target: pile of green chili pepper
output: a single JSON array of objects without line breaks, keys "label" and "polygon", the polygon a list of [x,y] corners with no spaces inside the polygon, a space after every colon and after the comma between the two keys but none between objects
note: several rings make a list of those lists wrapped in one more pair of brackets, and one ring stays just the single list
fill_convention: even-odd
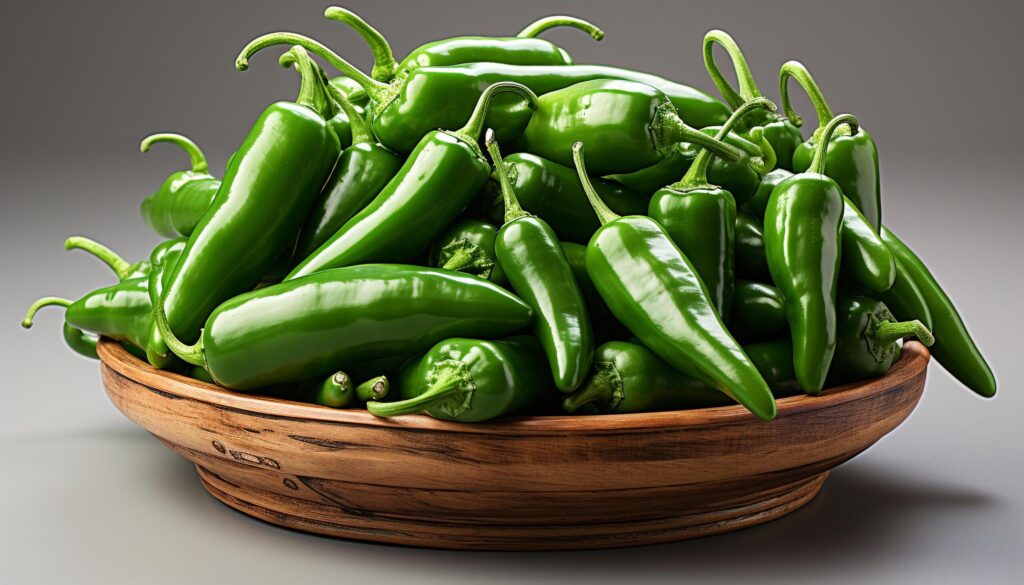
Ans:
[{"label": "pile of green chili pepper", "polygon": [[[920,258],[883,221],[878,151],[873,139],[852,114],[835,115],[806,66],[790,60],[779,69],[780,109],[762,94],[736,41],[723,31],[710,31],[702,42],[705,66],[723,101],[685,84],[629,68],[576,64],[566,49],[538,36],[552,27],[573,27],[600,41],[604,32],[588,21],[566,16],[542,17],[512,37],[465,36],[428,42],[398,60],[383,35],[349,10],[331,6],[324,17],[345,24],[367,42],[376,62],[368,75],[318,41],[292,32],[263,34],[244,47],[234,63],[240,71],[268,47],[284,47],[278,63],[299,73],[298,97],[268,105],[219,174],[211,170],[201,149],[186,136],[161,132],[142,140],[143,153],[159,141],[177,145],[191,157],[191,169],[171,173],[141,204],[142,220],[163,238],[146,258],[133,264],[97,241],[71,236],[65,248],[85,250],[110,267],[115,281],[76,300],[45,296],[31,305],[23,326],[44,306],[64,306],[63,338],[75,352],[96,359],[99,336],[115,340],[148,364],[226,388],[338,408],[364,408],[381,417],[423,413],[446,420],[478,422],[513,414],[620,413],[741,405],[764,421],[776,416],[776,398],[883,376],[900,357],[902,339],[917,339],[957,379],[982,397],[995,395],[996,381],[950,298]],[[807,136],[789,98],[790,77],[809,95],[819,126]],[[715,62],[714,45],[725,48],[739,83],[735,90]],[[313,58],[319,57],[339,73],[332,78]]]}]

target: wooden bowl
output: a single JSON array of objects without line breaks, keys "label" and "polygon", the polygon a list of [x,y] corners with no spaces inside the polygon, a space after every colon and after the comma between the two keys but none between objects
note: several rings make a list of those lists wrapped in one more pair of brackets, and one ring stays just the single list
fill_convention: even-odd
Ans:
[{"label": "wooden bowl", "polygon": [[778,400],[778,417],[772,422],[758,421],[740,406],[626,415],[530,417],[476,425],[446,422],[419,415],[380,419],[363,410],[342,410],[240,394],[174,374],[154,370],[111,341],[99,344],[103,382],[110,399],[126,416],[195,464],[202,484],[214,497],[239,511],[277,525],[337,537],[423,547],[489,550],[533,550],[609,548],[664,542],[714,534],[767,522],[799,508],[816,496],[831,469],[863,451],[909,416],[923,393],[929,354],[919,343],[906,343],[902,358],[884,378],[838,388],[818,397],[797,396]]}]

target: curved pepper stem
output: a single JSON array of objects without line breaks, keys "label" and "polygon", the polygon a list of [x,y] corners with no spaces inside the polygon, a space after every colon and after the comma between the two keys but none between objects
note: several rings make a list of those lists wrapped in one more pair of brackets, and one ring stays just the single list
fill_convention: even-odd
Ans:
[{"label": "curved pepper stem", "polygon": [[360,85],[371,99],[376,102],[385,101],[391,88],[386,84],[373,79],[346,61],[330,49],[314,39],[294,33],[284,32],[278,32],[263,35],[253,40],[242,49],[235,61],[236,70],[245,71],[249,67],[248,61],[255,53],[270,46],[283,45],[301,46],[310,52],[324,59],[339,71]]},{"label": "curved pepper stem", "polygon": [[154,305],[154,320],[159,333],[168,349],[184,361],[190,364],[202,367],[209,370],[205,357],[202,330],[198,341],[193,345],[186,345],[175,336],[168,323],[163,305],[163,298],[158,301]]},{"label": "curved pepper stem", "polygon": [[155,133],[143,139],[140,145],[140,151],[144,153],[148,152],[153,144],[161,142],[168,142],[177,146],[183,150],[189,155],[191,163],[191,170],[196,173],[208,173],[208,162],[203,152],[196,143],[184,135],[173,133]]},{"label": "curved pepper stem", "polygon": [[655,113],[651,128],[655,140],[659,148],[672,147],[682,142],[688,142],[712,151],[715,155],[729,162],[734,162],[741,158],[741,150],[730,144],[718,140],[686,124],[679,115],[677,110],[669,101],[659,106]]},{"label": "curved pepper stem", "polygon": [[[455,399],[462,403],[451,410],[456,414],[465,410],[476,388],[471,376],[467,370],[463,367],[444,367],[440,372],[431,386],[423,393],[416,397],[405,400],[393,402],[386,402],[368,401],[367,410],[375,416],[386,417],[414,414],[422,412],[447,401]],[[464,399],[459,395],[465,395]]]},{"label": "curved pepper stem", "polygon": [[537,98],[536,94],[526,86],[516,82],[505,81],[492,84],[482,92],[466,124],[460,129],[452,133],[478,146],[492,99],[497,95],[503,93],[513,93],[527,101],[530,108],[535,110]]},{"label": "curved pepper stem", "polygon": [[568,413],[574,413],[586,404],[595,404],[600,411],[606,412],[612,410],[621,401],[623,393],[621,379],[613,363],[595,363],[593,373],[582,388],[565,398],[563,402],[563,409]]},{"label": "curved pepper stem", "polygon": [[335,102],[329,97],[327,87],[329,83],[321,68],[311,59],[307,51],[302,47],[297,45],[292,47],[279,58],[279,64],[283,67],[288,68],[294,65],[301,77],[301,83],[298,97],[296,98],[295,103],[306,106],[316,112],[325,119],[331,119],[336,113]]},{"label": "curved pepper stem", "polygon": [[[739,108],[742,104],[762,95],[745,58],[737,43],[728,33],[718,29],[707,32],[703,42],[703,51],[705,66],[714,83],[725,100],[733,108]],[[738,81],[739,91],[734,90],[728,80],[723,76],[716,63],[713,52],[715,43],[721,45],[727,52],[732,62]]]},{"label": "curved pepper stem", "polygon": [[34,321],[34,317],[37,312],[44,307],[51,306],[60,306],[66,309],[72,305],[74,301],[60,297],[49,296],[40,298],[31,304],[21,322],[21,326],[26,329],[32,328]]},{"label": "curved pepper stem", "polygon": [[134,270],[134,266],[112,250],[100,243],[85,237],[79,236],[72,236],[66,240],[64,246],[66,250],[81,249],[91,254],[99,259],[112,269],[117,276],[119,280],[123,280],[129,276]]},{"label": "curved pepper stem", "polygon": [[324,84],[328,95],[346,115],[349,120],[352,142],[353,145],[358,144],[369,144],[375,142],[375,138],[366,121],[360,114],[351,102],[348,97],[335,86],[329,82]]},{"label": "curved pepper stem", "polygon": [[929,347],[933,345],[936,340],[930,330],[919,320],[898,322],[888,321],[880,323],[874,333],[875,339],[878,344],[885,346],[895,343],[896,341],[910,337],[914,337],[924,345]]},{"label": "curved pepper stem", "polygon": [[364,402],[368,402],[374,400],[379,400],[385,398],[389,392],[390,387],[389,382],[386,376],[378,376],[362,383],[355,388],[355,393],[358,399]]},{"label": "curved pepper stem", "polygon": [[[707,149],[702,149],[681,180],[671,185],[670,188],[681,191],[688,191],[710,187],[707,178],[707,173],[713,154]],[[715,140],[722,140],[728,135],[744,116],[757,109],[776,110],[776,105],[768,99],[761,97],[756,97],[740,105],[730,116],[715,135]],[[773,166],[775,157],[773,148],[769,145],[765,156],[770,158]],[[758,138],[763,151],[766,143],[763,137],[763,132],[758,132]],[[762,164],[767,164],[767,159]]]},{"label": "curved pepper stem", "polygon": [[824,174],[825,170],[827,149],[832,136],[836,131],[838,127],[844,124],[850,126],[850,135],[855,135],[859,129],[859,122],[857,118],[850,114],[840,114],[827,123],[815,148],[813,158],[807,172],[812,173]]},{"label": "curved pepper stem", "polygon": [[621,216],[612,211],[603,201],[594,188],[586,169],[584,155],[584,146],[583,142],[576,142],[573,146],[573,161],[583,188],[591,205],[602,226],[603,225],[620,218]]},{"label": "curved pepper stem", "polygon": [[524,211],[519,203],[511,183],[492,128],[486,131],[486,147],[490,155],[500,182],[505,211],[504,212],[504,222],[507,224],[517,219],[531,215]]},{"label": "curved pepper stem", "polygon": [[800,127],[804,122],[803,118],[796,113],[791,104],[788,91],[788,81],[790,77],[794,78],[807,94],[817,114],[819,125],[812,138],[819,139],[824,127],[835,117],[819,87],[809,72],[803,64],[794,60],[789,60],[781,67],[779,77],[779,88],[784,114],[795,126]]},{"label": "curved pepper stem", "polygon": [[337,6],[331,6],[324,10],[324,16],[328,19],[341,22],[347,25],[360,35],[370,47],[374,57],[374,64],[370,74],[373,79],[384,82],[391,81],[398,72],[399,63],[395,60],[391,47],[383,35],[363,19],[351,11]]},{"label": "curved pepper stem", "polygon": [[601,41],[605,35],[604,31],[599,28],[595,25],[587,21],[571,16],[556,15],[541,18],[528,25],[517,34],[516,37],[523,38],[534,38],[550,29],[560,27],[571,27],[582,31],[586,33],[596,41]]}]

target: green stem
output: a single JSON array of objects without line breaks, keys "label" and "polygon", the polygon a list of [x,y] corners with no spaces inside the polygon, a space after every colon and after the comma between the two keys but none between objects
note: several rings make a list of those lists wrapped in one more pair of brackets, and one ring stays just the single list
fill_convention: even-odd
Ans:
[{"label": "green stem", "polygon": [[357,82],[366,92],[372,100],[376,102],[384,100],[391,89],[389,85],[375,80],[353,66],[327,47],[315,40],[295,33],[283,32],[265,34],[253,40],[243,48],[236,59],[235,65],[238,70],[243,71],[248,68],[248,62],[252,55],[265,48],[277,45],[297,45],[324,59],[343,74]]},{"label": "green stem", "polygon": [[610,209],[603,201],[594,188],[586,169],[584,155],[584,146],[582,142],[576,142],[573,146],[573,161],[585,193],[599,220],[602,225],[606,224],[621,217]]},{"label": "green stem", "polygon": [[665,103],[657,109],[651,126],[658,149],[670,149],[675,147],[678,143],[687,142],[703,147],[722,159],[731,162],[739,160],[742,154],[741,150],[729,144],[720,141],[686,124],[680,117],[674,106],[670,103]]},{"label": "green stem", "polygon": [[326,119],[332,118],[336,112],[333,104],[328,96],[326,86],[328,85],[326,77],[322,70],[310,57],[307,51],[302,47],[297,45],[292,47],[279,58],[279,64],[283,67],[287,68],[294,65],[301,77],[300,91],[294,103],[308,107]]},{"label": "green stem", "polygon": [[399,64],[395,59],[390,45],[383,35],[355,13],[341,7],[333,6],[325,9],[324,16],[328,19],[345,23],[361,36],[371,48],[374,58],[374,64],[370,74],[373,79],[384,82],[390,82],[397,74]]},{"label": "green stem", "polygon": [[[712,153],[706,149],[702,149],[697,156],[682,179],[674,184],[670,185],[670,188],[681,191],[688,191],[710,187],[707,178],[707,171],[712,159]],[[774,103],[764,97],[756,97],[738,106],[715,135],[715,139],[722,140],[728,135],[744,116],[757,109],[764,109],[773,111],[777,109]],[[774,152],[769,145],[770,155],[774,159]],[[760,138],[763,142],[763,133]]]},{"label": "green stem", "polygon": [[386,397],[390,388],[389,382],[386,376],[378,376],[362,383],[355,388],[355,393],[358,399],[364,402],[368,402],[374,400],[379,400]]},{"label": "green stem", "polygon": [[486,133],[486,146],[494,164],[495,170],[498,176],[504,204],[504,222],[507,224],[517,219],[531,215],[524,211],[519,203],[510,180],[496,140],[495,135],[492,129],[488,129]]},{"label": "green stem", "polygon": [[26,313],[24,318],[21,323],[22,327],[28,329],[32,327],[35,314],[42,308],[48,306],[60,306],[67,309],[74,301],[59,297],[48,296],[40,298],[31,304]]},{"label": "green stem", "polygon": [[[733,108],[738,108],[746,101],[763,96],[736,41],[726,32],[719,30],[711,30],[704,37],[703,49],[705,66],[714,83],[728,104]],[[713,51],[716,43],[722,46],[727,52],[732,61],[739,85],[739,91],[734,90],[729,82],[722,74],[715,61]]]},{"label": "green stem", "polygon": [[420,413],[439,403],[449,399],[459,393],[473,391],[475,387],[469,373],[463,368],[445,368],[430,388],[418,396],[406,400],[393,402],[383,402],[371,401],[367,403],[367,410],[376,416],[386,417]]},{"label": "green stem", "polygon": [[586,404],[594,403],[600,411],[606,412],[614,408],[621,399],[622,391],[621,378],[612,363],[606,363],[594,362],[594,371],[582,388],[565,398],[563,402],[563,410],[569,413],[574,413]]},{"label": "green stem", "polygon": [[779,77],[779,89],[785,116],[797,127],[803,126],[803,120],[792,107],[788,91],[788,78],[793,77],[803,89],[808,96],[817,114],[819,127],[814,133],[817,134],[835,117],[818,85],[804,65],[798,61],[792,60],[787,62],[781,67]]},{"label": "green stem", "polygon": [[521,38],[534,38],[550,29],[558,27],[568,27],[575,28],[584,32],[591,36],[596,41],[600,41],[604,38],[605,34],[602,30],[595,25],[587,21],[575,17],[558,15],[554,16],[543,17],[528,25],[515,36]]},{"label": "green stem", "polygon": [[753,157],[750,163],[751,168],[757,173],[762,176],[774,169],[778,161],[775,151],[771,144],[764,136],[764,131],[763,127],[754,127],[748,134],[749,138],[753,141],[758,143],[761,151],[761,157]]},{"label": "green stem", "polygon": [[919,320],[898,322],[887,321],[880,323],[874,333],[876,342],[883,346],[887,346],[892,344],[899,340],[909,337],[914,337],[919,341],[926,346],[930,346],[934,343],[935,339],[930,330]]},{"label": "green stem", "polygon": [[91,254],[99,259],[112,269],[120,280],[124,280],[134,270],[134,266],[110,249],[102,244],[91,239],[80,236],[72,236],[66,240],[64,246],[66,250],[81,249]]},{"label": "green stem", "polygon": [[856,117],[850,114],[840,114],[827,123],[815,148],[813,158],[807,172],[812,173],[824,174],[825,170],[827,148],[833,134],[840,125],[847,124],[850,128],[850,134],[854,135],[858,132],[859,126],[859,122]]},{"label": "green stem", "polygon": [[474,144],[478,143],[482,134],[491,102],[494,96],[503,93],[513,93],[526,100],[531,109],[535,109],[537,97],[535,93],[525,86],[519,83],[506,81],[492,84],[482,92],[465,126],[452,133],[465,139]]},{"label": "green stem", "polygon": [[187,137],[180,134],[170,133],[157,133],[144,138],[140,145],[140,149],[142,153],[148,152],[152,145],[159,142],[168,142],[176,145],[186,152],[190,157],[192,166],[191,170],[196,173],[208,173],[208,163],[204,154],[197,144]]},{"label": "green stem", "polygon": [[345,113],[349,120],[352,140],[352,144],[367,144],[374,143],[375,139],[367,123],[345,94],[332,84],[329,83],[325,85],[328,94]]},{"label": "green stem", "polygon": [[201,330],[198,342],[192,345],[187,345],[179,340],[174,334],[167,321],[162,299],[154,304],[154,318],[159,332],[165,344],[171,351],[185,362],[209,369],[205,359]]}]

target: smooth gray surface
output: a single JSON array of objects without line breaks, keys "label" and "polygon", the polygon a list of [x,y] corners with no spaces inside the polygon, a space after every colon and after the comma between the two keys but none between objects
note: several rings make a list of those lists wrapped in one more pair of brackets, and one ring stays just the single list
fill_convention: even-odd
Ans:
[{"label": "smooth gray surface", "polygon": [[854,111],[881,144],[886,220],[925,257],[960,305],[1000,379],[1000,395],[992,402],[973,397],[934,365],[920,408],[894,434],[832,475],[820,496],[804,509],[769,525],[703,540],[614,552],[543,554],[480,554],[428,551],[337,541],[278,529],[236,514],[204,493],[188,464],[121,416],[103,395],[95,363],[73,356],[61,345],[58,310],[42,314],[32,333],[16,327],[24,307],[40,294],[77,295],[111,281],[98,262],[60,247],[70,233],[94,236],[135,258],[157,242],[137,217],[138,202],[186,159],[169,147],[138,155],[137,141],[152,131],[188,132],[206,149],[217,173],[262,106],[295,93],[294,73],[280,71],[272,54],[258,56],[246,74],[233,71],[234,53],[253,35],[275,29],[301,30],[321,38],[365,68],[369,55],[353,34],[318,17],[325,4],[304,2],[41,2],[3,9],[1,42],[6,57],[2,96],[5,113],[0,140],[0,261],[4,381],[0,399],[0,582],[81,583],[313,582],[446,583],[588,582],[595,583],[704,581],[801,583],[1012,583],[1024,572],[1024,483],[1020,344],[1022,267],[1021,107],[1019,11],[995,2],[943,7],[933,3],[784,2],[770,13],[735,2],[451,2],[420,4],[348,2],[391,37],[399,56],[422,41],[459,33],[510,34],[538,15],[561,12],[587,16],[605,28],[609,38],[597,45],[575,30],[550,33],[582,62],[600,61],[642,67],[711,89],[700,59],[700,39],[707,28],[724,27],[740,40],[767,95],[776,97],[775,72],[783,60],[798,56],[811,68],[837,111]]}]

